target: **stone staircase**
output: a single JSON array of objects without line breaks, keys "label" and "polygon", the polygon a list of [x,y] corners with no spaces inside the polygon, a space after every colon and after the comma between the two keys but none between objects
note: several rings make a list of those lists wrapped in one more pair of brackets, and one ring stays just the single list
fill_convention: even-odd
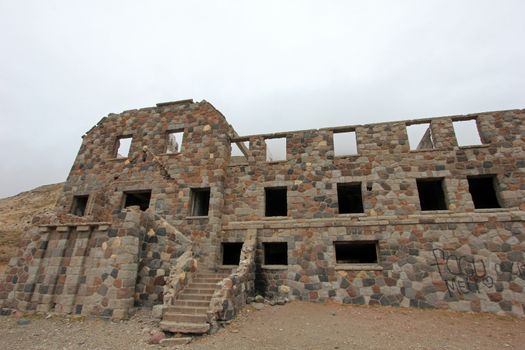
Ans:
[{"label": "stone staircase", "polygon": [[160,326],[163,331],[178,333],[202,334],[208,332],[210,325],[207,321],[207,313],[210,302],[214,293],[217,288],[217,283],[229,275],[229,272],[198,271],[192,281],[187,287],[183,289],[172,306],[170,306],[164,310],[162,319]]}]

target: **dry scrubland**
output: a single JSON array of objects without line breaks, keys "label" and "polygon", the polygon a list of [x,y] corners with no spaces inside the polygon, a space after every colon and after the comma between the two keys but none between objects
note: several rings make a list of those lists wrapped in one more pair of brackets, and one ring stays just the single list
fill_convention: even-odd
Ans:
[{"label": "dry scrubland", "polygon": [[15,196],[0,199],[0,272],[4,271],[9,259],[17,254],[17,250],[20,244],[22,234],[31,224],[33,216],[43,213],[53,208],[61,192],[63,183],[55,184],[41,186],[29,191],[23,192]]}]

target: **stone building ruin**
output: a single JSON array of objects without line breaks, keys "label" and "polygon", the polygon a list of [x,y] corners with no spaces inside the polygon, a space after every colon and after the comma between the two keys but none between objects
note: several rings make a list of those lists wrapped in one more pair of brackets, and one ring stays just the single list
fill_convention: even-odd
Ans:
[{"label": "stone building ruin", "polygon": [[[106,116],[83,136],[83,141],[53,214],[36,218],[19,257],[11,259],[5,275],[0,277],[0,307],[39,312],[54,312],[121,319],[129,317],[135,307],[163,305],[161,328],[174,332],[204,333],[221,321],[230,320],[253,295],[320,302],[330,299],[341,303],[448,309],[524,316],[525,310],[525,117],[525,110],[515,110],[247,136],[239,136],[219,111],[206,101],[183,100]],[[480,141],[473,145],[459,145],[454,128],[469,122],[476,126]],[[412,126],[424,127],[421,139],[410,143],[406,129]],[[283,154],[269,158],[267,145],[280,138]],[[232,156],[233,147],[240,155]]]}]

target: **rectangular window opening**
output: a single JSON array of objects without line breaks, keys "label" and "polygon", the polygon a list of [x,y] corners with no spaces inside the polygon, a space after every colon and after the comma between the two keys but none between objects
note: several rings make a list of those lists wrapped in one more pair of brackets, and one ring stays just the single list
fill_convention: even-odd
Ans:
[{"label": "rectangular window opening", "polygon": [[286,138],[276,138],[274,139],[265,139],[266,147],[266,158],[267,162],[282,161],[287,159],[286,152]]},{"label": "rectangular window opening", "polygon": [[231,156],[234,157],[246,157],[248,153],[249,149],[249,143],[247,140],[246,142],[242,142],[234,143],[231,144]]},{"label": "rectangular window opening", "polygon": [[287,187],[275,187],[273,188],[265,188],[265,216],[269,217],[276,216],[287,216]]},{"label": "rectangular window opening", "polygon": [[232,242],[234,243],[227,242],[223,242],[222,245],[222,264],[225,265],[239,265],[240,261],[241,250],[243,245],[243,242]]},{"label": "rectangular window opening", "polygon": [[352,213],[364,213],[363,207],[361,183],[337,183],[337,190],[338,204],[339,214]]},{"label": "rectangular window opening", "polygon": [[191,216],[208,216],[209,211],[210,193],[210,188],[191,188]]},{"label": "rectangular window opening", "polygon": [[115,158],[127,158],[129,154],[131,144],[132,140],[132,136],[122,136],[118,138],[117,138]]},{"label": "rectangular window opening", "polygon": [[182,143],[183,139],[184,131],[169,131],[167,134],[167,144],[166,153],[169,154],[180,153],[182,149]]},{"label": "rectangular window opening", "polygon": [[490,175],[488,176],[468,176],[469,191],[472,197],[475,209],[499,208],[501,207],[499,203],[496,191],[496,180],[495,176]]},{"label": "rectangular window opening", "polygon": [[144,211],[148,209],[150,204],[151,196],[151,190],[146,190],[142,191],[132,191],[124,192],[124,208],[135,206],[139,206],[140,210]]},{"label": "rectangular window opening", "polygon": [[407,132],[409,141],[410,149],[413,150],[434,149],[434,142],[433,137],[430,126],[430,123],[424,123],[420,124],[415,124],[407,125]]},{"label": "rectangular window opening", "polygon": [[416,180],[421,209],[422,211],[435,210],[446,210],[447,208],[445,197],[444,188],[444,182],[442,178],[427,178],[423,179],[418,179]]},{"label": "rectangular window opening", "polygon": [[336,261],[337,264],[378,264],[377,241],[341,241],[339,242],[334,242]]},{"label": "rectangular window opening", "polygon": [[355,130],[350,132],[346,132],[334,133],[333,138],[334,152],[335,156],[354,155],[358,155],[357,144],[356,134]]},{"label": "rectangular window opening", "polygon": [[288,265],[288,253],[287,242],[263,242],[264,254],[264,265]]},{"label": "rectangular window opening", "polygon": [[77,216],[84,216],[86,212],[87,205],[89,196],[87,195],[77,195],[73,197],[73,201],[70,213]]},{"label": "rectangular window opening", "polygon": [[458,121],[454,121],[453,126],[457,141],[459,146],[481,145],[482,143],[476,121],[476,119],[469,119],[471,120]]}]

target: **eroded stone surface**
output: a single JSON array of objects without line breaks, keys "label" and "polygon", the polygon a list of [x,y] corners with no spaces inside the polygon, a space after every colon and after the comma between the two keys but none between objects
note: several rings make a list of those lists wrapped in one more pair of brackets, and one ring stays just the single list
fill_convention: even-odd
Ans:
[{"label": "eroded stone surface", "polygon": [[[335,300],[341,303],[443,308],[524,315],[525,259],[525,162],[523,110],[482,113],[475,115],[427,119],[431,126],[419,150],[410,151],[405,121],[239,137],[220,112],[207,102],[184,101],[108,115],[86,134],[54,213],[35,220],[18,258],[12,259],[4,276],[0,277],[0,306],[25,310],[79,314],[119,319],[128,317],[134,306],[151,306],[167,300],[171,304],[179,290],[186,285],[194,268],[180,268],[185,274],[170,275],[182,255],[190,249],[196,265],[212,270],[222,265],[221,242],[242,242],[254,237],[253,265],[223,280],[212,311],[229,320],[248,297],[259,293],[274,301],[282,298],[315,301]],[[377,247],[377,261],[371,264],[337,263],[334,242],[374,242]],[[475,209],[466,176],[493,176],[500,209]],[[422,212],[416,179],[442,178],[446,210]],[[343,183],[359,183],[362,196],[362,213],[339,214],[337,187]],[[453,129],[453,121],[475,117],[483,145],[459,147]],[[265,191],[269,187],[286,188],[286,216],[265,218]],[[358,154],[347,156],[334,155],[333,132],[350,131],[356,132]],[[286,161],[267,162],[265,138],[286,137]],[[286,263],[274,267],[265,263],[265,243],[286,242]],[[151,190],[149,209],[144,213],[137,208],[122,210],[127,194]],[[195,211],[195,191],[210,188],[208,212]],[[168,131],[183,131],[180,153],[168,153]],[[71,215],[74,196],[89,195],[84,216]],[[118,158],[115,152],[118,138],[133,136],[129,155]],[[231,142],[239,142],[245,156],[231,157]]]}]

